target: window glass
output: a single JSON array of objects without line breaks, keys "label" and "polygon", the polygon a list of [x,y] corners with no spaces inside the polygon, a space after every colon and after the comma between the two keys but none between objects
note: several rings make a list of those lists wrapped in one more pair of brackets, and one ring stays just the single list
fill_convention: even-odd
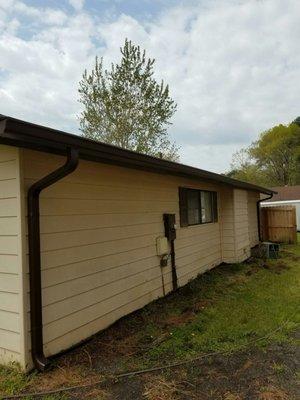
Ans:
[{"label": "window glass", "polygon": [[207,191],[203,191],[196,189],[184,188],[180,187],[179,192],[180,223],[182,227],[184,226],[201,224],[217,222],[218,220],[217,192]]},{"label": "window glass", "polygon": [[188,212],[188,224],[191,225],[198,224],[201,222],[200,219],[200,203],[199,192],[195,190],[190,190],[189,189],[187,198]]},{"label": "window glass", "polygon": [[202,223],[206,223],[211,222],[213,221],[212,204],[212,197],[211,192],[209,192],[201,191],[201,211]]}]

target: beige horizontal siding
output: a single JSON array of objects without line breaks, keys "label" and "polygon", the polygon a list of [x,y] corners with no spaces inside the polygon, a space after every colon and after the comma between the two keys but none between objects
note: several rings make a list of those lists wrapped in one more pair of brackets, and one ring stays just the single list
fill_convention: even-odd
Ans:
[{"label": "beige horizontal siding", "polygon": [[[67,348],[71,343],[75,343],[78,341],[78,337],[85,337],[87,331],[90,332],[97,332],[100,325],[103,329],[109,326],[113,321],[117,320],[123,316],[128,314],[144,306],[154,299],[161,296],[161,284],[159,287],[155,289],[151,292],[144,294],[132,301],[128,301],[127,303],[122,303],[122,299],[119,299],[120,303],[118,307],[114,308],[112,312],[102,315],[86,324],[84,324],[69,332],[63,335],[52,340],[52,341],[45,345],[45,352],[47,355],[59,352],[63,348]],[[171,285],[169,282],[166,286],[166,292],[171,291]]]},{"label": "beige horizontal siding", "polygon": [[7,273],[14,274],[19,272],[19,260],[18,255],[8,254],[0,254],[0,273]]},{"label": "beige horizontal siding", "polygon": [[[80,161],[78,169],[66,178],[43,191],[41,195],[41,240],[43,303],[45,350],[47,355],[54,354],[80,341],[111,324],[119,318],[145,305],[163,294],[161,270],[156,252],[156,238],[164,234],[163,213],[175,213],[179,228],[179,217],[178,186],[184,186],[219,191],[218,186],[204,182],[195,182],[187,179],[134,170],[90,162]],[[215,223],[178,229],[176,243],[176,260],[180,285],[222,262],[220,223]],[[24,153],[24,184],[25,196],[30,185],[65,162],[64,158],[27,150]],[[166,293],[171,290],[171,269],[169,265],[163,269]]]},{"label": "beige horizontal siding", "polygon": [[235,262],[236,253],[235,252],[235,236],[234,213],[234,208],[233,189],[228,187],[223,187],[220,193],[220,201],[221,213],[220,217],[221,223],[221,239],[222,257],[222,261],[228,263]]},{"label": "beige horizontal siding", "polygon": [[4,310],[0,309],[0,313],[1,329],[5,329],[4,330],[13,332],[18,333],[20,332],[19,313],[19,311],[15,312],[13,312],[9,310]]},{"label": "beige horizontal siding", "polygon": [[19,151],[17,148],[0,145],[0,363],[19,362],[24,368],[24,354],[22,345],[23,341],[23,328],[22,323],[23,319],[22,298],[22,279],[20,245],[21,238],[20,223],[21,216],[20,199],[19,155]]},{"label": "beige horizontal siding", "polygon": [[[75,329],[82,325],[87,324],[97,319],[102,315],[113,312],[117,308],[124,304],[131,302],[148,293],[152,292],[156,289],[161,287],[161,277],[160,275],[146,282],[141,278],[138,280],[126,280],[123,286],[121,282],[113,288],[108,287],[102,288],[99,292],[97,297],[97,292],[86,292],[86,296],[80,294],[80,299],[83,299],[83,304],[78,304],[78,299],[73,299],[71,311],[68,310],[68,315],[65,315],[61,318],[54,319],[51,323],[45,324],[44,332],[45,336],[45,343],[46,343]],[[47,321],[47,307],[45,310],[45,318]],[[160,296],[162,296],[162,291],[160,291]],[[130,284],[127,288],[126,284]]]},{"label": "beige horizontal siding", "polygon": [[259,193],[245,190],[225,188],[221,192],[221,200],[222,213],[221,217],[222,221],[222,253],[223,261],[229,263],[242,261],[246,259],[250,256],[250,248],[258,243],[258,236],[256,212],[256,202],[259,198]]},{"label": "beige horizontal siding", "polygon": [[8,364],[15,361],[20,362],[20,346],[19,344],[21,339],[20,337],[20,333],[16,333],[9,330],[5,330],[6,329],[0,329],[0,342],[1,344],[0,349],[1,363],[4,364]]},{"label": "beige horizontal siding", "polygon": [[12,293],[19,294],[19,274],[9,273],[0,273],[0,291],[6,293]]},{"label": "beige horizontal siding", "polygon": [[19,311],[19,297],[18,293],[14,293],[6,291],[0,291],[0,304],[1,309],[7,311],[7,312],[18,313]]},{"label": "beige horizontal siding", "polygon": [[246,259],[250,256],[250,238],[249,233],[248,210],[248,191],[238,189],[234,189],[234,214],[235,236],[235,255],[236,261],[242,261]]}]

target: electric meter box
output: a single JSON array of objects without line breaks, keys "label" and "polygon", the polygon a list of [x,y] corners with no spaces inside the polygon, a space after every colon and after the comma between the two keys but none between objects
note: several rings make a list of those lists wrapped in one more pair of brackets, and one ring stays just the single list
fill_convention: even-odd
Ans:
[{"label": "electric meter box", "polygon": [[156,240],[157,255],[160,256],[161,256],[165,255],[169,253],[169,249],[168,242],[167,238],[164,236],[160,237],[159,236]]}]

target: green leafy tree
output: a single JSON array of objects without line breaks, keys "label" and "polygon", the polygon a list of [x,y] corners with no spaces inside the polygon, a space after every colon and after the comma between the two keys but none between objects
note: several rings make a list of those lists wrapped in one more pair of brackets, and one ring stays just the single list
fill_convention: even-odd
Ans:
[{"label": "green leafy tree", "polygon": [[268,179],[258,166],[251,158],[249,152],[249,148],[244,148],[234,154],[232,158],[231,169],[226,175],[232,178],[247,182],[252,183],[263,186],[268,186]]},{"label": "green leafy tree", "polygon": [[153,76],[154,59],[146,58],[146,53],[126,39],[124,46],[120,49],[122,57],[119,64],[112,64],[110,70],[103,69],[103,60],[96,57],[94,69],[89,74],[86,69],[79,84],[80,101],[84,107],[80,117],[80,126],[84,136],[93,139],[139,152],[172,160],[179,160],[178,149],[171,141],[167,133],[167,127],[170,123],[171,118],[175,112],[177,106],[169,94],[169,87],[162,82],[158,84]]},{"label": "green leafy tree", "polygon": [[251,156],[255,161],[257,165],[266,175],[270,180],[278,185],[292,185],[297,183],[296,181],[299,164],[297,154],[300,147],[300,128],[296,123],[292,123],[286,126],[280,124],[267,131],[262,133],[258,141],[252,144],[249,151]]},{"label": "green leafy tree", "polygon": [[231,165],[231,171],[226,174],[237,179],[243,180],[265,186],[273,186],[294,185],[300,183],[300,126],[298,123],[299,118],[289,125],[278,125],[262,133],[257,141],[253,143],[247,148],[243,149],[235,154]]},{"label": "green leafy tree", "polygon": [[298,125],[300,128],[300,116],[296,118],[293,122],[293,123]]}]

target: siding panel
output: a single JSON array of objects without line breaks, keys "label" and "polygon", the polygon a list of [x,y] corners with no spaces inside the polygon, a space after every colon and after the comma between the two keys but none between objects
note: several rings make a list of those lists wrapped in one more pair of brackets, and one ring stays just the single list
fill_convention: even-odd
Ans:
[{"label": "siding panel", "polygon": [[[59,352],[63,348],[67,348],[71,343],[75,343],[78,341],[78,337],[84,337],[87,331],[94,333],[98,332],[100,326],[104,329],[110,325],[112,320],[113,321],[117,320],[123,316],[132,312],[144,306],[153,300],[161,296],[161,287],[159,287],[152,291],[153,292],[146,293],[132,301],[125,303],[120,303],[119,307],[115,309],[111,312],[104,315],[102,315],[98,318],[84,325],[80,326],[73,330],[57,338],[53,339],[47,344],[45,346],[45,351],[46,355]],[[171,284],[167,282],[166,287],[166,293],[171,289]]]},{"label": "siding panel", "polygon": [[250,238],[249,234],[248,211],[248,191],[238,189],[234,189],[234,213],[235,235],[235,255],[236,261],[242,261],[246,259],[250,256]]},{"label": "siding panel", "polygon": [[21,256],[19,252],[20,230],[20,190],[19,167],[19,150],[16,148],[0,145],[0,363],[8,363],[13,361],[17,361],[24,366],[24,362],[21,345],[21,327],[20,320],[22,311],[20,306],[21,302],[20,291],[20,287],[22,279],[20,264]]},{"label": "siding panel", "polygon": [[[210,183],[196,183],[187,179],[150,173],[95,163],[80,161],[78,169],[62,181],[43,191],[41,195],[41,231],[42,273],[45,350],[48,355],[62,350],[106,327],[122,316],[143,306],[163,294],[161,270],[156,252],[156,238],[164,234],[163,213],[175,213],[179,228],[179,215],[178,186],[184,186],[218,191],[218,187]],[[178,229],[175,245],[179,278],[179,283],[184,284],[190,279],[221,262],[222,258],[221,247],[220,223]],[[25,190],[36,180],[63,164],[64,158],[32,151],[26,150],[24,154]],[[164,270],[165,292],[171,291],[171,269],[169,264]]]},{"label": "siding panel", "polygon": [[234,215],[233,188],[223,188],[220,195],[221,207],[221,232],[222,254],[222,260],[227,263],[234,262],[235,260],[235,236]]}]

